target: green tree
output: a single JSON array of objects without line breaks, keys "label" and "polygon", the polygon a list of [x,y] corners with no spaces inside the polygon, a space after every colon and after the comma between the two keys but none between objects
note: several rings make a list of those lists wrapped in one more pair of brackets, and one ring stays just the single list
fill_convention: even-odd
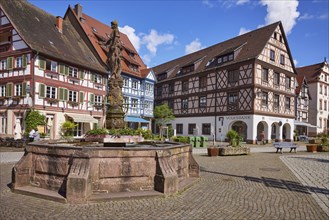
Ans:
[{"label": "green tree", "polygon": [[25,119],[25,123],[26,127],[25,131],[28,132],[33,128],[33,129],[37,128],[37,126],[41,125],[45,125],[46,121],[45,120],[46,117],[43,115],[38,112],[40,111],[35,110],[31,110],[27,112]]},{"label": "green tree", "polygon": [[78,125],[70,121],[66,121],[62,123],[61,126],[61,136],[64,137],[72,137],[73,135],[74,128]]},{"label": "green tree", "polygon": [[173,112],[166,103],[163,104],[155,107],[154,112],[155,122],[158,127],[159,125],[160,131],[160,136],[162,136],[161,131],[162,133],[162,127],[174,119],[175,119]]}]

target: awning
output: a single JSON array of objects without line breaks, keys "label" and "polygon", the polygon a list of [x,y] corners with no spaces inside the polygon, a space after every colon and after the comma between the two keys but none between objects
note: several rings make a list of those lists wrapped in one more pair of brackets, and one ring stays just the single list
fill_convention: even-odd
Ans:
[{"label": "awning", "polygon": [[313,125],[312,125],[308,123],[295,120],[294,121],[294,125],[302,126],[311,127],[318,127]]},{"label": "awning", "polygon": [[124,121],[129,122],[139,122],[144,123],[148,123],[150,122],[142,118],[130,116],[126,116],[124,120]]},{"label": "awning", "polygon": [[98,120],[87,114],[83,115],[73,114],[64,114],[67,116],[73,119],[74,122],[90,123],[98,123]]}]

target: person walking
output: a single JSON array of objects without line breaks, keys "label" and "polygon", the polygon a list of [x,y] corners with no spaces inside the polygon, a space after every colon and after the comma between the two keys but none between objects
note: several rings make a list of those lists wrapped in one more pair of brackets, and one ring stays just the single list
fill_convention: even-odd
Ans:
[{"label": "person walking", "polygon": [[34,136],[34,140],[32,141],[39,141],[40,139],[40,134],[37,128],[35,130]]}]

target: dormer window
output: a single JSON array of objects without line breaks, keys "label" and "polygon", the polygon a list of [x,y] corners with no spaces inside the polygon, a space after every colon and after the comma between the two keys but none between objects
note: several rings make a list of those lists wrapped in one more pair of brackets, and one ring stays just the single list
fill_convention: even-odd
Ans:
[{"label": "dormer window", "polygon": [[194,64],[187,66],[181,68],[181,73],[184,74],[189,73],[194,71]]},{"label": "dormer window", "polygon": [[160,81],[166,79],[167,79],[167,73],[166,72],[164,73],[159,74],[157,78],[159,82]]},{"label": "dormer window", "polygon": [[91,27],[93,31],[93,32],[97,33],[97,30],[93,27]]},{"label": "dormer window", "polygon": [[219,57],[218,59],[218,63],[222,63],[222,57]]}]

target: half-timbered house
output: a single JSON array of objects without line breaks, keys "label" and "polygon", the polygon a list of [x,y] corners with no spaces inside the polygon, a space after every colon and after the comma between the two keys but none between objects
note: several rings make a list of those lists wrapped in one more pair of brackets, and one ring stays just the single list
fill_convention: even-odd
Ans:
[{"label": "half-timbered house", "polygon": [[81,38],[69,19],[54,16],[40,9],[24,0],[17,0],[13,1],[1,0],[0,5],[0,101],[0,136],[14,136],[14,129],[15,123],[19,118],[24,132],[24,122],[22,121],[27,110],[36,109],[46,116],[47,123],[44,128],[39,128],[41,133],[45,133],[52,138],[59,138],[60,126],[65,120],[71,120],[78,124],[73,134],[78,137],[82,135],[96,124],[102,124],[104,112],[102,106],[106,90],[107,70],[98,57],[91,52],[88,46]]},{"label": "half-timbered house", "polygon": [[[122,59],[121,64],[122,68],[124,104],[125,108],[124,111],[126,114],[125,119],[128,123],[129,127],[136,128],[140,126],[150,128],[151,119],[153,118],[154,90],[155,77],[151,69],[148,69],[127,36],[126,34],[120,33],[120,38],[122,46]],[[108,49],[104,44],[109,38],[112,31],[111,27],[84,13],[81,4],[76,4],[73,8],[69,7],[65,15],[72,23],[77,31],[80,33],[81,37],[86,43],[94,54],[101,59],[105,66],[107,62],[107,55]]]},{"label": "half-timbered house", "polygon": [[247,143],[256,143],[260,133],[264,130],[266,141],[279,140],[291,141],[293,137],[295,110],[295,99],[296,73],[292,57],[281,22],[277,22],[190,54],[152,68],[157,78],[155,96],[156,104],[167,103],[173,109],[176,119],[171,123],[177,135],[201,135],[206,136],[217,141],[224,140],[228,130],[233,129],[237,131]]},{"label": "half-timbered house", "polygon": [[325,58],[324,62],[303,67],[296,68],[298,75],[305,76],[308,82],[310,94],[312,98],[309,102],[310,106],[313,106],[309,110],[308,115],[309,113],[309,120],[310,124],[315,125],[309,128],[309,136],[315,136],[320,133],[329,133],[328,126],[329,120],[329,68],[328,63]]}]

